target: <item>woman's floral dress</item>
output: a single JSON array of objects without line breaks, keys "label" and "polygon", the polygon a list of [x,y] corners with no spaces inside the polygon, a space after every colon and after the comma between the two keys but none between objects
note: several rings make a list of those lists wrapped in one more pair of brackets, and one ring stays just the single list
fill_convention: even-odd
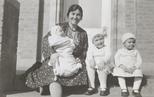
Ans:
[{"label": "woman's floral dress", "polygon": [[[59,24],[66,30],[64,31],[68,37],[72,38],[75,44],[75,48],[73,52],[74,57],[80,59],[83,66],[83,68],[76,74],[70,77],[58,77],[58,79],[57,81],[63,86],[78,86],[87,85],[88,80],[87,79],[87,74],[85,60],[88,47],[88,39],[86,31],[85,31],[81,28],[78,26],[76,30],[77,31],[72,31],[68,24],[69,23],[61,23],[63,24]],[[50,54],[51,55],[56,52],[53,50],[59,47],[58,46],[50,48],[48,42],[48,38],[51,34],[49,33],[43,37],[42,46],[42,52],[43,60],[40,67],[36,69],[29,72],[28,73],[26,79],[26,86],[30,87],[31,88],[37,88],[43,86],[48,85],[53,82],[54,82],[54,74],[52,66],[50,66],[49,67],[48,62],[50,58]],[[35,63],[33,67],[37,66],[39,64]]]}]

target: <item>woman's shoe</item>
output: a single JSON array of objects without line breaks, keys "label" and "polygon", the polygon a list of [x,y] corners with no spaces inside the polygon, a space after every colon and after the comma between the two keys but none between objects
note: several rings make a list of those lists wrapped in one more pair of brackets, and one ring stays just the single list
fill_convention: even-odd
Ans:
[{"label": "woman's shoe", "polygon": [[132,95],[135,97],[142,97],[140,93],[141,92],[136,92],[132,91]]},{"label": "woman's shoe", "polygon": [[109,95],[109,89],[104,89],[106,90],[101,90],[100,92],[100,96],[105,96]]},{"label": "woman's shoe", "polygon": [[94,88],[88,88],[88,89],[85,93],[85,95],[91,95],[97,93],[97,90]]}]

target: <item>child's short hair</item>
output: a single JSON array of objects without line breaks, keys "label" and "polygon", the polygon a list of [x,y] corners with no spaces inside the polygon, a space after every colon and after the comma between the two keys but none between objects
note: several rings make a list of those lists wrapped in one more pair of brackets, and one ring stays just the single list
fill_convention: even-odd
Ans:
[{"label": "child's short hair", "polygon": [[128,39],[132,38],[136,40],[136,38],[134,34],[130,33],[125,33],[122,37],[122,43],[123,43]]},{"label": "child's short hair", "polygon": [[94,35],[92,39],[92,43],[94,44],[94,40],[99,37],[100,38],[104,39],[104,34],[99,34],[101,33]]}]

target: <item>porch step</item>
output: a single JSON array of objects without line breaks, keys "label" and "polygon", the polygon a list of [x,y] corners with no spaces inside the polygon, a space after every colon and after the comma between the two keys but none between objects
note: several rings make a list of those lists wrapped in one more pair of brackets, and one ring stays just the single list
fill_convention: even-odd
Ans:
[{"label": "porch step", "polygon": [[[20,76],[17,76],[17,79],[15,83],[15,87],[14,91],[6,93],[6,96],[3,97],[52,97],[49,95],[43,96],[38,93],[39,92],[33,91],[32,91],[24,85],[24,82],[21,78],[20,80]],[[146,84],[142,87],[141,92],[142,96],[145,97],[154,97],[154,77],[147,77]],[[119,86],[112,86],[110,89],[110,95],[106,96],[107,97],[121,97],[120,92],[121,92]],[[84,94],[79,93],[77,94],[66,95],[63,97],[89,97],[89,96],[84,95]],[[130,95],[129,97],[133,97],[131,93],[132,89],[133,88],[129,87]],[[91,96],[90,97],[95,97],[99,97],[99,93],[98,93],[96,94],[95,94]],[[1,97],[2,97],[4,96],[0,96]],[[78,90],[80,90],[79,88]]]},{"label": "porch step", "polygon": [[[6,97],[52,97],[50,96],[51,95],[43,96],[38,93],[34,91],[32,91],[30,92],[19,93],[11,94],[6,95]],[[106,96],[107,97],[121,97],[120,92],[120,88],[118,87],[114,87],[110,89],[110,95]],[[142,93],[142,97],[154,97],[154,95],[153,90],[148,91],[150,90],[146,88],[148,87],[144,87],[142,90],[141,95]],[[65,96],[63,97],[88,97],[90,96],[86,96],[88,95],[80,94],[74,94]],[[95,97],[99,97],[99,93],[98,93],[96,94],[95,94],[91,96],[89,97]],[[128,97],[133,97],[131,93],[131,88],[129,88],[130,94],[130,96]]]}]

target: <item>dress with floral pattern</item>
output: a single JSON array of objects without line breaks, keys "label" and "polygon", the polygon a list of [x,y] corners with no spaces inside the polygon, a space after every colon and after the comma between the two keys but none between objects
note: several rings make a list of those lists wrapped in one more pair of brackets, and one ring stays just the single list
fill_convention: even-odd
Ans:
[{"label": "dress with floral pattern", "polygon": [[[88,80],[87,79],[87,74],[85,61],[86,57],[86,55],[88,47],[88,39],[86,31],[85,31],[81,28],[78,26],[76,30],[77,31],[72,31],[69,26],[68,23],[63,23],[59,25],[61,26],[65,29],[64,31],[69,38],[72,38],[75,44],[75,48],[73,52],[74,57],[80,59],[83,66],[82,66],[83,68],[82,69],[78,71],[78,73],[70,77],[58,77],[58,81],[61,85],[66,86],[76,86],[87,85]],[[26,78],[26,86],[30,87],[31,88],[37,88],[41,86],[49,85],[50,83],[54,82],[54,77],[55,77],[52,66],[50,66],[47,64],[50,58],[50,54],[51,55],[55,52],[54,49],[58,48],[58,46],[54,47],[49,47],[48,38],[51,34],[49,33],[43,37],[42,46],[42,54],[43,58],[42,65],[38,68],[34,70],[29,72]],[[35,65],[37,65],[36,63]]]}]

